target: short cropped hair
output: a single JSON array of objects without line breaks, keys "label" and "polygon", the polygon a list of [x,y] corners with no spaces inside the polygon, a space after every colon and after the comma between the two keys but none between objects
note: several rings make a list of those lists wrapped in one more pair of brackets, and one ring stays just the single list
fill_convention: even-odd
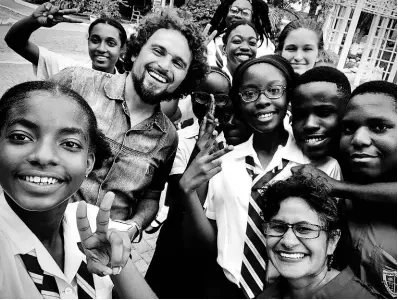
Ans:
[{"label": "short cropped hair", "polygon": [[15,107],[24,105],[24,102],[29,100],[31,93],[38,92],[44,92],[52,94],[55,96],[65,96],[75,102],[84,113],[88,126],[87,130],[89,139],[89,151],[95,154],[95,160],[94,169],[99,168],[102,166],[103,161],[111,156],[111,152],[110,147],[103,133],[99,130],[96,118],[91,108],[85,100],[76,92],[62,85],[49,81],[31,81],[22,83],[8,89],[0,99],[0,131],[2,131],[4,126],[8,119],[10,111]]},{"label": "short cropped hair", "polygon": [[316,212],[322,224],[327,230],[329,238],[333,237],[336,233],[336,229],[341,229],[341,225],[339,216],[338,207],[336,199],[331,196],[331,192],[322,178],[316,178],[311,174],[302,175],[299,172],[286,180],[277,181],[266,188],[260,197],[260,205],[263,212],[264,220],[266,223],[279,212],[281,202],[291,197],[297,197],[303,199],[309,206],[312,210]]},{"label": "short cropped hair", "polygon": [[368,94],[366,93],[375,94],[383,94],[388,96],[394,99],[393,104],[396,112],[397,106],[397,85],[391,82],[383,81],[370,81],[362,84],[357,87],[352,93],[350,97],[351,100],[355,95]]},{"label": "short cropped hair", "polygon": [[208,71],[207,56],[207,49],[204,42],[206,40],[193,20],[192,16],[187,13],[180,10],[172,9],[164,9],[160,14],[156,13],[152,13],[146,16],[139,25],[136,36],[132,36],[128,42],[125,58],[125,70],[131,70],[133,65],[130,58],[138,56],[142,48],[156,31],[160,29],[172,29],[178,31],[187,39],[189,47],[192,53],[193,58],[185,78],[174,94],[174,98],[179,98],[184,95],[188,94],[198,86],[204,79]]},{"label": "short cropped hair", "polygon": [[[309,70],[304,73],[298,77],[296,87],[305,84],[313,82],[327,82],[336,84],[340,97],[343,101],[344,105],[347,104],[350,97],[351,90],[351,86],[349,81],[345,74],[337,69],[332,67],[324,66],[319,66],[321,67],[316,67]],[[294,96],[292,100],[294,103]]]},{"label": "short cropped hair", "polygon": [[255,27],[254,24],[245,20],[241,20],[231,24],[226,30],[224,36],[223,34],[222,40],[224,45],[227,45],[227,42],[230,35],[233,30],[242,25],[247,25],[251,27],[254,31],[256,34],[257,40],[259,37],[258,32]]}]

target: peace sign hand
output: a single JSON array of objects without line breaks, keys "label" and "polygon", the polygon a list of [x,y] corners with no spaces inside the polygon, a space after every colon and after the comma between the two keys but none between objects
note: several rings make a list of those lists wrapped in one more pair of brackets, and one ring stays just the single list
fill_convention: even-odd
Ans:
[{"label": "peace sign hand", "polygon": [[52,27],[57,24],[61,22],[76,23],[81,23],[81,21],[66,15],[77,13],[79,9],[67,9],[61,10],[56,6],[48,2],[41,5],[34,11],[32,15],[42,27]]},{"label": "peace sign hand", "polygon": [[111,206],[115,196],[112,192],[107,192],[102,201],[96,219],[96,231],[92,233],[87,214],[87,206],[85,202],[81,201],[78,206],[76,214],[77,224],[82,245],[84,249],[87,260],[87,266],[89,271],[100,276],[111,275],[115,275],[119,274],[128,261],[131,250],[131,240],[135,231],[134,227],[125,232],[119,231],[115,229],[108,229]]},{"label": "peace sign hand", "polygon": [[205,38],[205,46],[206,46],[213,40],[217,33],[217,30],[212,31],[210,35],[209,33],[211,26],[211,24],[208,24],[203,31],[202,34]]}]

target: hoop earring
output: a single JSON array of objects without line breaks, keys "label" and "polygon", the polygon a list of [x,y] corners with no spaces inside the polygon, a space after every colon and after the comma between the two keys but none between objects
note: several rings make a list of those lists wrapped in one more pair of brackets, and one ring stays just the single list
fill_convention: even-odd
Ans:
[{"label": "hoop earring", "polygon": [[331,271],[332,267],[332,265],[334,258],[334,254],[328,256],[327,269],[329,271]]}]

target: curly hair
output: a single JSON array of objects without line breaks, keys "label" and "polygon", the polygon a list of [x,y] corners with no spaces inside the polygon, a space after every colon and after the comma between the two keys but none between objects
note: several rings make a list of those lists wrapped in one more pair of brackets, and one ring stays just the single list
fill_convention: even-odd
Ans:
[{"label": "curly hair", "polygon": [[[262,0],[248,0],[251,4],[253,13],[252,22],[255,26],[257,32],[258,32],[261,45],[265,39],[271,39],[272,37],[271,23],[269,19],[269,11],[268,6],[266,2]],[[218,36],[224,33],[226,29],[226,19],[230,6],[237,0],[224,0],[219,6],[215,12],[213,17],[210,23],[212,27],[211,28],[210,32],[217,30],[217,36]]]},{"label": "curly hair", "polygon": [[331,196],[329,189],[322,178],[316,178],[311,174],[304,175],[299,173],[294,175],[286,180],[275,182],[264,189],[259,202],[266,222],[278,213],[281,202],[290,197],[298,197],[304,200],[312,210],[316,212],[323,226],[327,229],[329,238],[334,237],[337,229],[341,229],[340,218],[338,211],[337,201]]},{"label": "curly hair", "polygon": [[228,27],[225,32],[225,33],[222,38],[224,45],[227,45],[227,42],[230,35],[233,30],[242,25],[246,25],[251,27],[254,31],[256,33],[257,39],[258,37],[258,33],[256,28],[253,23],[249,22],[245,20],[241,20],[236,22],[235,22]]},{"label": "curly hair", "polygon": [[292,21],[286,25],[280,34],[278,38],[278,41],[275,53],[280,54],[282,52],[285,42],[286,39],[291,32],[297,29],[301,29],[302,28],[310,30],[314,32],[318,37],[318,50],[321,51],[325,48],[324,47],[323,33],[321,25],[312,19],[308,18],[309,19],[300,19]]},{"label": "curly hair", "polygon": [[96,118],[91,108],[85,100],[76,92],[66,87],[50,81],[29,81],[17,85],[7,90],[1,98],[0,101],[0,131],[1,131],[9,118],[10,112],[14,107],[23,106],[26,100],[29,102],[30,94],[36,92],[45,92],[53,94],[55,96],[65,96],[74,101],[85,115],[86,120],[88,124],[87,128],[89,140],[89,151],[95,154],[95,160],[94,169],[101,167],[103,162],[111,156],[111,152],[110,147],[103,134],[98,127]]},{"label": "curly hair", "polygon": [[132,36],[128,42],[125,58],[125,70],[131,70],[133,65],[130,58],[138,56],[142,48],[156,31],[160,29],[170,29],[178,31],[187,39],[189,47],[192,53],[193,58],[185,78],[181,84],[174,93],[173,97],[178,98],[188,94],[193,90],[204,80],[209,68],[207,62],[207,49],[205,45],[205,39],[199,29],[195,24],[191,15],[179,9],[173,9],[169,8],[162,10],[161,14],[151,13],[145,17],[138,27],[136,36]]}]

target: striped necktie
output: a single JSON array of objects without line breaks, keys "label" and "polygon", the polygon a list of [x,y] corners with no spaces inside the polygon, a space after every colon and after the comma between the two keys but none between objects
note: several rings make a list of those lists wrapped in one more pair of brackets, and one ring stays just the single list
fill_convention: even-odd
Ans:
[{"label": "striped necktie", "polygon": [[267,258],[265,237],[262,231],[262,225],[263,221],[261,209],[257,201],[267,183],[273,178],[287,165],[288,161],[283,159],[280,165],[266,173],[263,176],[255,174],[254,169],[255,164],[252,156],[245,156],[247,171],[253,180],[251,196],[249,201],[248,218],[248,222],[246,232],[244,248],[244,253],[241,271],[241,276],[240,285],[247,298],[251,299],[257,296],[263,290],[266,277],[266,262]]},{"label": "striped necktie", "polygon": [[[25,266],[31,278],[35,284],[37,288],[42,295],[44,299],[59,299],[60,297],[59,291],[54,276],[42,270],[39,264],[35,253],[30,252],[29,254],[20,255]],[[93,275],[88,271],[86,263],[82,261],[77,273],[76,277],[78,288],[78,299],[96,299]],[[81,243],[78,243],[79,249],[82,250]]]}]

